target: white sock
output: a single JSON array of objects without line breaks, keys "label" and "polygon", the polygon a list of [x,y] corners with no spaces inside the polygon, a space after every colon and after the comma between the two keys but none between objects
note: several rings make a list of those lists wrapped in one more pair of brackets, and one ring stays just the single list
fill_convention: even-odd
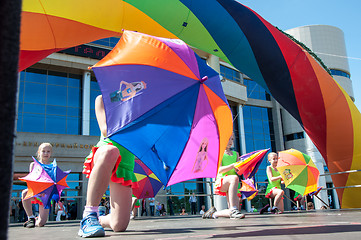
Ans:
[{"label": "white sock", "polygon": [[28,215],[28,220],[32,219],[30,218],[35,218],[35,216],[33,215],[29,216]]},{"label": "white sock", "polygon": [[234,206],[229,209],[231,210],[237,210],[239,209],[235,206]]},{"label": "white sock", "polygon": [[99,206],[86,206],[84,207],[83,218],[84,218],[90,214],[94,212],[98,214],[96,215],[99,216]]}]

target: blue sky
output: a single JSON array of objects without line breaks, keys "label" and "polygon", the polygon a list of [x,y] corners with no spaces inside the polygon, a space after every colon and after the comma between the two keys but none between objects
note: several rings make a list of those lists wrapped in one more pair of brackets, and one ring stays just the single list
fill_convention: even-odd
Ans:
[{"label": "blue sky", "polygon": [[361,21],[361,0],[347,0],[343,1],[337,0],[255,0],[239,0],[239,2],[251,8],[273,25],[283,30],[285,30],[301,26],[319,24],[335,26],[341,29],[344,33],[349,64],[354,93],[356,107],[361,111],[361,29],[360,25]]}]

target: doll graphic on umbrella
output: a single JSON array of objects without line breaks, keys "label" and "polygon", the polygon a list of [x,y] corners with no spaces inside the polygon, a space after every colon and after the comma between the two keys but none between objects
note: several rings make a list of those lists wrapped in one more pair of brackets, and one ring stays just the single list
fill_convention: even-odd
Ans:
[{"label": "doll graphic on umbrella", "polygon": [[[145,89],[146,89],[146,84],[144,81],[136,82],[131,82],[129,83],[121,80],[119,90],[115,91],[110,94],[111,102],[126,101],[130,99],[131,99],[137,95],[137,93]],[[123,90],[122,88],[124,84],[125,88]]]},{"label": "doll graphic on umbrella", "polygon": [[207,166],[208,162],[207,152],[208,144],[208,138],[205,137],[201,142],[193,168],[193,172],[199,172],[201,171]]}]

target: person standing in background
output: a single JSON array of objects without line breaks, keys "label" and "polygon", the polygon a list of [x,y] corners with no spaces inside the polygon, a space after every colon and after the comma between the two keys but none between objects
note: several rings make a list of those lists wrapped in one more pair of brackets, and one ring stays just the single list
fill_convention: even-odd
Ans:
[{"label": "person standing in background", "polygon": [[191,195],[189,201],[191,205],[191,214],[193,215],[197,214],[196,207],[197,201],[197,197],[196,197],[194,192],[193,191],[192,196]]},{"label": "person standing in background", "polygon": [[154,216],[155,204],[155,198],[149,198],[148,201],[149,199],[150,214],[150,216]]}]

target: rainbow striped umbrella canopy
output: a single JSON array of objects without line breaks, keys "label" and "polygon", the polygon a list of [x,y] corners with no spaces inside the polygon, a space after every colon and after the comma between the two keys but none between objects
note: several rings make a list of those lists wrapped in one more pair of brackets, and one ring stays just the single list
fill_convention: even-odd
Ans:
[{"label": "rainbow striped umbrella canopy", "polygon": [[218,167],[228,140],[232,132],[232,115],[222,88],[219,74],[208,66],[205,61],[201,59],[181,40],[155,37],[137,32],[125,31],[121,39],[112,51],[92,68],[97,78],[102,93],[106,114],[108,136],[126,148],[140,159],[160,180],[165,186],[191,179],[216,176]]},{"label": "rainbow striped umbrella canopy", "polygon": [[279,158],[277,168],[283,179],[286,187],[291,189],[304,196],[308,194],[317,190],[317,186],[319,177],[319,171],[314,163],[311,158],[311,157],[297,150],[293,149],[288,150],[279,152]]},{"label": "rainbow striped umbrella canopy", "polygon": [[[320,65],[310,54],[251,9],[235,0],[154,0],[150,1],[142,0],[65,0],[61,1],[23,0],[22,13],[19,69],[23,70],[50,54],[57,51],[111,36],[121,36],[122,28],[168,38],[179,38],[191,46],[217,56],[251,78],[267,91],[299,122],[322,155],[331,173],[361,169],[361,149],[358,144],[361,140],[361,114],[349,96],[332,77]],[[354,201],[355,196],[361,197],[361,188],[337,188],[342,207],[361,207],[361,201]],[[360,179],[358,174],[338,174],[331,176],[335,187],[351,186]]]}]

